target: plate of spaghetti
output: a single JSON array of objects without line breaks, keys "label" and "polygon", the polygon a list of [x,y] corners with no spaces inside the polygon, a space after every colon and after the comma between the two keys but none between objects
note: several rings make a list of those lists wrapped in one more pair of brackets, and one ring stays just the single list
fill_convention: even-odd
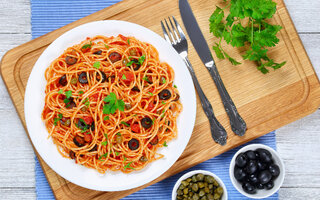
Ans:
[{"label": "plate of spaghetti", "polygon": [[191,136],[196,116],[196,97],[191,77],[185,65],[173,48],[159,36],[150,30],[139,25],[122,21],[108,20],[88,23],[75,28],[60,36],[45,50],[36,63],[29,78],[25,95],[25,115],[27,127],[30,137],[36,149],[45,162],[57,173],[67,180],[86,188],[103,191],[119,191],[134,188],[147,183],[157,178],[171,167],[183,152]]}]

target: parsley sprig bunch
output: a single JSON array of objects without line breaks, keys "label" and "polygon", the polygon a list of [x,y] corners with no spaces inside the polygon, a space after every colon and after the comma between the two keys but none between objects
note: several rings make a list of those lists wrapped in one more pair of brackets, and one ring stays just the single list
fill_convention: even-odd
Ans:
[{"label": "parsley sprig bunch", "polygon": [[[227,44],[229,44],[235,47],[243,47],[247,45],[251,47],[241,56],[245,59],[256,62],[258,70],[265,74],[269,72],[269,68],[278,69],[285,65],[287,62],[277,63],[267,55],[268,47],[274,47],[279,41],[276,35],[282,28],[281,26],[269,24],[266,20],[272,18],[276,11],[276,3],[271,0],[222,0],[227,3],[225,8],[216,7],[216,9],[210,18],[210,32],[221,40],[219,42],[214,44],[213,49],[219,59],[227,59],[234,65],[242,64],[229,55],[222,47],[221,43],[223,38]],[[225,17],[225,10],[230,9],[230,14]]]}]

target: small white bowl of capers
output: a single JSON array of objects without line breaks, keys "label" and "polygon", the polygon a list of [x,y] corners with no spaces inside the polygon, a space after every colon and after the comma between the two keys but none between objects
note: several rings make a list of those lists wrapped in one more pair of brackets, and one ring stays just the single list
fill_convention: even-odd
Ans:
[{"label": "small white bowl of capers", "polygon": [[194,170],[196,171],[191,171],[185,174],[179,178],[174,187],[172,193],[172,200],[182,200],[186,199],[197,200],[228,200],[227,190],[224,184],[219,177],[212,173],[208,171],[202,170]]}]

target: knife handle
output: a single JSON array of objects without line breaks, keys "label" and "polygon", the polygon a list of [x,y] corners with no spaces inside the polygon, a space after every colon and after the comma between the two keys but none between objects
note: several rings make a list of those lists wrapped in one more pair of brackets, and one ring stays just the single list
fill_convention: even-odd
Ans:
[{"label": "knife handle", "polygon": [[227,91],[225,87],[218,71],[214,63],[211,68],[210,66],[208,69],[216,85],[220,95],[227,114],[229,117],[231,127],[233,132],[239,136],[243,136],[245,133],[247,129],[247,125],[238,112],[236,106],[235,106],[233,101]]},{"label": "knife handle", "polygon": [[186,64],[191,75],[201,103],[203,109],[209,121],[211,133],[213,140],[221,145],[225,145],[227,140],[227,133],[223,126],[220,123],[216,118],[214,114],[213,109],[211,104],[205,95],[199,83],[188,57],[183,58],[183,59]]}]

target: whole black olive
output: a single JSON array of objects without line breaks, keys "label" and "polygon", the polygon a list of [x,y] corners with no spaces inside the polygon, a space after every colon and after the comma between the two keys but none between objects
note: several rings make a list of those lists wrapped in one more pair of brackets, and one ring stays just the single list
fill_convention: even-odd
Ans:
[{"label": "whole black olive", "polygon": [[258,180],[257,174],[251,174],[250,176],[249,174],[249,179],[250,183],[254,184],[255,185],[259,183],[259,178]]},{"label": "whole black olive", "polygon": [[249,150],[245,152],[245,154],[249,160],[256,160],[256,155],[254,151],[250,150]]},{"label": "whole black olive", "polygon": [[260,172],[258,176],[259,180],[261,184],[265,184],[269,182],[270,181],[272,177],[271,173],[267,170],[263,170],[265,171]]},{"label": "whole black olive", "polygon": [[114,63],[122,59],[122,58],[121,54],[120,54],[116,52],[112,52],[109,56],[109,60],[110,59],[112,63]]},{"label": "whole black olive", "polygon": [[97,144],[90,150],[88,151],[90,152],[97,151]]},{"label": "whole black olive", "polygon": [[75,159],[76,155],[75,156],[75,151],[74,153],[71,149],[69,152],[69,155],[71,159]]},{"label": "whole black olive", "polygon": [[102,50],[98,50],[98,51],[93,52],[93,54],[100,55],[102,54]]},{"label": "whole black olive", "polygon": [[240,153],[236,158],[235,162],[238,167],[242,168],[247,165],[248,160],[246,155],[242,153]]},{"label": "whole black olive", "polygon": [[259,160],[261,160],[263,162],[267,163],[271,163],[272,161],[272,155],[268,150],[264,149],[260,149],[262,148],[256,150],[256,152],[257,152],[259,156]]},{"label": "whole black olive", "polygon": [[131,139],[128,143],[128,147],[129,145],[130,150],[135,150],[139,148],[139,141],[136,139],[135,138]]},{"label": "whole black olive", "polygon": [[140,89],[136,86],[134,86],[131,90],[133,91],[140,92]]},{"label": "whole black olive", "polygon": [[151,127],[153,122],[151,118],[147,117],[144,117],[141,121],[141,125],[146,129],[150,128]]},{"label": "whole black olive", "polygon": [[247,182],[245,183],[243,183],[242,186],[243,190],[247,193],[251,194],[255,194],[256,192],[256,187],[253,185]]},{"label": "whole black olive", "polygon": [[[102,79],[101,83],[103,83],[107,80],[106,75],[103,71],[100,71],[101,75],[102,75]],[[99,81],[100,81],[100,76],[99,72],[96,72],[96,80]]]},{"label": "whole black olive", "polygon": [[280,170],[279,166],[275,164],[271,164],[268,169],[272,176],[275,177],[275,178],[279,176],[280,172]]},{"label": "whole black olive", "polygon": [[79,136],[75,136],[73,140],[73,142],[74,142],[76,146],[81,147],[83,147],[85,145],[85,141],[84,138]]},{"label": "whole black olive", "polygon": [[267,164],[260,161],[257,161],[258,170],[261,171],[265,170],[266,168],[267,170]]},{"label": "whole black olive", "polygon": [[272,179],[271,181],[269,181],[266,185],[265,183],[265,187],[267,190],[271,190],[274,186],[274,183]]},{"label": "whole black olive", "polygon": [[256,172],[257,172],[258,168],[257,163],[255,160],[249,160],[248,164],[246,165],[245,169],[248,174],[252,174]]},{"label": "whole black olive", "polygon": [[236,179],[237,180],[241,182],[242,181],[246,178],[247,175],[245,171],[244,170],[244,169],[237,167],[235,167],[234,170],[234,175]]},{"label": "whole black olive", "polygon": [[63,75],[59,80],[59,84],[62,86],[66,86],[68,82],[66,76],[67,75]]},{"label": "whole black olive", "polygon": [[171,98],[171,92],[167,89],[162,90],[159,94],[159,98],[162,100],[167,100]]},{"label": "whole black olive", "polygon": [[259,189],[264,189],[264,185],[260,183],[258,183],[257,185],[256,183],[256,188]]},{"label": "whole black olive", "polygon": [[68,56],[65,58],[65,60],[68,65],[72,65],[76,63],[77,62],[77,58]]},{"label": "whole black olive", "polygon": [[83,84],[87,84],[88,82],[88,80],[86,72],[82,72],[79,76],[78,81],[79,79],[79,82]]}]

